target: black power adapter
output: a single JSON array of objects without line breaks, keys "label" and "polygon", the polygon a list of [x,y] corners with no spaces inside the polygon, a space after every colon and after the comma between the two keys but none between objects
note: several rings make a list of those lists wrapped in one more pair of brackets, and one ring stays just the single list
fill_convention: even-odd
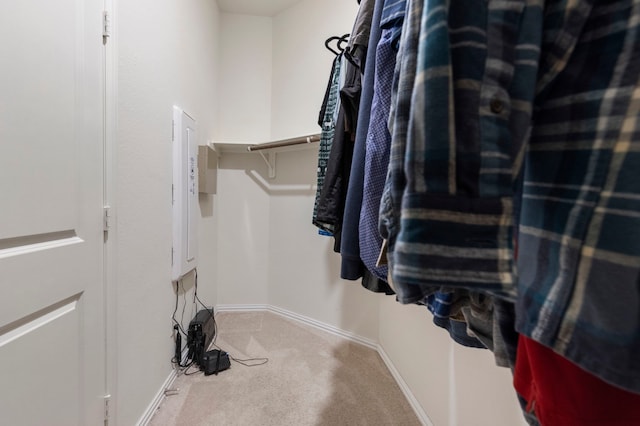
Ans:
[{"label": "black power adapter", "polygon": [[217,375],[219,371],[223,371],[230,368],[230,361],[228,353],[220,350],[215,349],[210,351],[205,352],[201,357],[200,368],[204,373],[205,377],[206,376],[213,374]]}]

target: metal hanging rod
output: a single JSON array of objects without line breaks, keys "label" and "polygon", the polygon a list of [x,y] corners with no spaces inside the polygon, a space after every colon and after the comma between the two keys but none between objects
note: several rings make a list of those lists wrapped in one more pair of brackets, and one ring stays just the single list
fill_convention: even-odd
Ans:
[{"label": "metal hanging rod", "polygon": [[313,135],[305,136],[261,144],[247,146],[247,150],[250,152],[283,147],[306,144],[318,142],[320,141],[320,134],[315,134]]}]

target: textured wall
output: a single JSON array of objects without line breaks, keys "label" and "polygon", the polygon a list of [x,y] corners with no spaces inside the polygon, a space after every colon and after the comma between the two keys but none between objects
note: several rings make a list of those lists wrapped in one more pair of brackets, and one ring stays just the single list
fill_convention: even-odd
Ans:
[{"label": "textured wall", "polygon": [[272,19],[268,17],[222,13],[220,20],[220,70],[218,102],[220,112],[216,137],[218,141],[257,143],[269,140],[271,131],[272,61]]},{"label": "textured wall", "polygon": [[[172,234],[171,197],[172,170],[171,155],[171,132],[172,106],[177,104],[196,119],[200,145],[213,138],[216,113],[218,14],[216,3],[209,0],[192,0],[185,2],[162,0],[128,0],[119,2],[115,21],[117,28],[118,69],[117,200],[117,341],[117,425],[131,425],[136,423],[171,372],[170,360],[173,353],[172,326],[170,318],[175,300],[170,278]],[[213,199],[201,198],[202,213],[200,255],[200,286],[205,288],[214,286],[211,264],[215,264],[215,231]],[[201,296],[213,305],[215,292],[203,290]],[[192,280],[186,280],[187,291],[191,294]]]},{"label": "textured wall", "polygon": [[[222,154],[217,193],[219,240],[218,303],[225,305],[270,304],[323,322],[373,340],[377,339],[377,297],[362,291],[358,283],[345,282],[339,279],[339,256],[332,252],[332,240],[319,236],[311,224],[317,156],[315,146],[307,150],[277,154],[277,177],[273,181],[268,178],[265,164],[258,154]],[[324,40],[331,35],[349,32],[357,11],[357,2],[307,0],[300,2],[272,18],[222,13],[219,141],[259,142],[319,132],[317,117],[334,56],[324,48]]]},{"label": "textured wall", "polygon": [[[315,192],[318,143],[311,148],[301,151],[278,154],[278,177],[269,183],[271,196],[271,236],[270,241],[271,263],[269,284],[271,304],[307,316],[375,341],[378,333],[377,328],[378,297],[363,290],[359,283],[340,280],[340,256],[333,252],[333,239],[318,235],[317,230],[311,223]],[[331,0],[305,0],[276,15],[273,20],[272,138],[276,139],[320,133],[317,119],[334,57],[323,45],[328,37],[350,33],[358,8],[357,1]]]}]

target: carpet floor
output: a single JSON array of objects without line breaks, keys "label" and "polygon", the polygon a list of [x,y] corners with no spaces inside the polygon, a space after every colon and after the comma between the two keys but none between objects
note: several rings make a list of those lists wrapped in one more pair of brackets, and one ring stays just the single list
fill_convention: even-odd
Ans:
[{"label": "carpet floor", "polygon": [[166,397],[151,420],[150,426],[186,425],[191,426],[234,426],[273,425],[318,426],[363,425],[416,426],[421,424],[402,392],[376,351],[345,339],[270,312],[224,312],[216,315],[219,333],[215,344],[237,359],[265,357],[270,360],[263,366],[247,367],[232,361],[231,368],[216,375],[205,376],[201,373],[189,376],[180,375],[171,387],[179,390],[177,394]]}]

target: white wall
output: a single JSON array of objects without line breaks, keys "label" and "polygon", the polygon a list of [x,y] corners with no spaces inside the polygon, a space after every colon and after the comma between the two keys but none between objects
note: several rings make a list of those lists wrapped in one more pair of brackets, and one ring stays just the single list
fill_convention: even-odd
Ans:
[{"label": "white wall", "polygon": [[[223,154],[220,160],[217,202],[219,208],[218,273],[218,303],[222,305],[268,304],[298,313],[373,340],[377,339],[377,298],[360,291],[360,284],[339,280],[339,256],[331,251],[332,239],[320,236],[311,224],[317,151],[311,150],[279,153],[277,159],[277,179],[269,180],[264,160],[257,154]],[[221,75],[219,96],[220,112],[218,141],[259,142],[319,132],[317,117],[334,56],[323,47],[324,40],[331,35],[349,33],[357,10],[357,2],[345,3],[339,0],[327,2],[306,0],[272,18],[229,14],[221,14]],[[326,10],[332,10],[331,19],[315,19],[326,14]]]},{"label": "white wall", "polygon": [[[253,173],[266,170],[265,162],[255,154],[248,154],[223,154],[219,161],[217,204],[220,212],[216,219],[219,229],[219,236],[217,240],[219,266],[217,273],[218,304],[268,304],[269,224],[269,195],[253,181]],[[222,13],[220,19],[221,24],[220,41],[220,71],[218,103],[219,107],[219,117],[216,137],[217,141],[256,143],[269,140],[271,130],[272,19],[267,17]]]},{"label": "white wall", "polygon": [[318,115],[335,55],[324,47],[325,40],[332,36],[339,36],[351,32],[358,9],[358,3],[354,0],[304,0],[273,17],[273,67],[272,138],[278,139],[316,133],[320,130],[317,124]]},{"label": "white wall", "polygon": [[[217,50],[218,12],[216,3],[209,0],[191,0],[187,2],[164,0],[128,0],[119,2],[115,21],[117,25],[118,66],[117,201],[117,353],[117,425],[131,425],[137,422],[170,373],[173,348],[171,315],[175,300],[170,277],[171,253],[171,129],[172,107],[175,103],[196,118],[200,144],[213,137],[216,113]],[[202,220],[201,233],[211,240],[200,239],[200,276],[201,298],[211,304],[216,304],[212,272],[215,267],[215,205],[213,198],[201,197]],[[187,291],[192,285],[192,280],[186,283]]]},{"label": "white wall", "polygon": [[391,298],[384,298],[380,305],[380,344],[427,415],[435,426],[509,426],[526,425],[518,405],[516,395],[511,384],[511,374],[508,369],[496,367],[491,352],[480,349],[463,347],[450,339],[447,332],[432,324],[432,317],[425,307],[414,305],[401,305]]},{"label": "white wall", "polygon": [[270,304],[314,319],[376,342],[378,331],[378,296],[363,289],[359,282],[340,280],[340,255],[333,252],[333,238],[318,235],[317,229],[311,223],[315,192],[317,157],[317,149],[278,153],[278,173],[276,179],[267,183],[270,196],[270,241],[269,298]]},{"label": "white wall", "polygon": [[219,207],[219,213],[217,218],[219,230],[218,247],[218,304],[224,305],[251,304],[268,305],[268,281],[270,220],[269,211],[269,195],[252,179],[255,171],[266,173],[265,163],[255,154],[223,154],[219,163],[217,203]]},{"label": "white wall", "polygon": [[218,104],[219,108],[219,125],[216,136],[218,141],[257,143],[268,140],[271,132],[272,28],[272,19],[268,17],[222,13],[220,21],[220,71]]},{"label": "white wall", "polygon": [[[317,229],[311,224],[315,192],[317,160],[317,144],[311,149],[278,154],[277,178],[269,182],[271,219],[269,292],[270,304],[304,315],[375,341],[378,334],[378,296],[364,291],[359,283],[340,280],[340,256],[333,252],[333,239],[318,235]],[[272,136],[274,140],[311,134],[320,132],[317,119],[334,57],[324,46],[325,40],[331,36],[350,32],[358,9],[357,2],[340,0],[304,0],[275,16],[273,22]]]}]

